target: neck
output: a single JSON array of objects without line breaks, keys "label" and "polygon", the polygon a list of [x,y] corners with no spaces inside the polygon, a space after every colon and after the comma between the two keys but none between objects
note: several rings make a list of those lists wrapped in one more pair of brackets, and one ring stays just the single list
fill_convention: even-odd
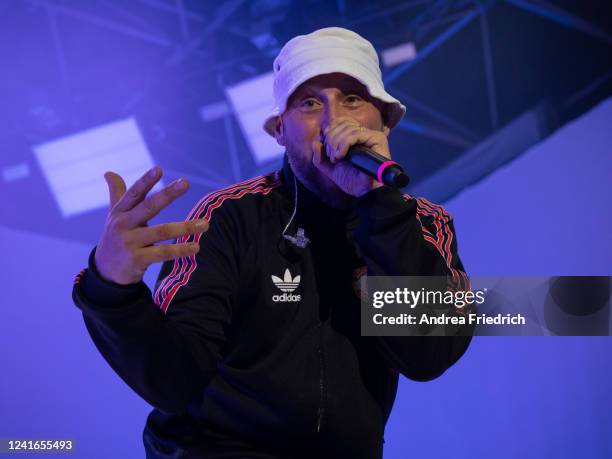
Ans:
[{"label": "neck", "polygon": [[310,184],[302,177],[298,177],[295,173],[287,154],[285,153],[283,161],[283,176],[285,188],[288,194],[293,197],[295,190],[294,179],[297,185],[299,205],[308,208],[315,208],[321,211],[327,211],[344,213],[352,208],[354,198],[349,195],[345,195],[341,193],[326,193],[314,184]]}]

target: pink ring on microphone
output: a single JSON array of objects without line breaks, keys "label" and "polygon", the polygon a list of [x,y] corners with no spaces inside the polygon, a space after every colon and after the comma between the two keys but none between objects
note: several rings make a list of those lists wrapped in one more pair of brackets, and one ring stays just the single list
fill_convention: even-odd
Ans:
[{"label": "pink ring on microphone", "polygon": [[377,170],[377,179],[380,183],[384,183],[383,180],[383,174],[386,168],[392,165],[395,165],[400,166],[397,162],[390,160],[382,163]]}]

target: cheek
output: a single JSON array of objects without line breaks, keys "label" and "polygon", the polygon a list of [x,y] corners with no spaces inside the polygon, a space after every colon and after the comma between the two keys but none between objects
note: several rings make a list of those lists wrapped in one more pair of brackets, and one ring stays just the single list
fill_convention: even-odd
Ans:
[{"label": "cheek", "polygon": [[365,111],[364,110],[362,124],[370,129],[382,131],[383,127],[382,117],[381,113],[373,104],[369,104],[369,105]]},{"label": "cheek", "polygon": [[285,133],[286,141],[291,144],[297,146],[307,146],[309,151],[312,141],[318,139],[320,135],[320,124],[313,120],[299,120],[297,121],[293,120],[287,122],[285,125]]}]

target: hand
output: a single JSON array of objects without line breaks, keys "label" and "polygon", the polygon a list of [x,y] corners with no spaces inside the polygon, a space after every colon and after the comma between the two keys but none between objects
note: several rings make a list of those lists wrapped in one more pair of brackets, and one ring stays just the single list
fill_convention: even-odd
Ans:
[{"label": "hand", "polygon": [[347,194],[359,197],[374,188],[382,186],[382,184],[353,167],[348,161],[343,161],[352,145],[361,144],[390,159],[390,154],[387,136],[384,132],[370,129],[360,125],[356,120],[346,117],[340,117],[333,120],[331,124],[323,130],[324,142],[316,141],[312,143],[313,155],[313,164]]},{"label": "hand", "polygon": [[126,184],[120,175],[108,171],[104,176],[109,189],[110,199],[110,209],[103,232],[97,246],[94,262],[99,273],[105,280],[124,285],[139,282],[150,265],[157,262],[195,255],[199,250],[199,243],[152,245],[157,242],[173,239],[183,235],[201,233],[207,231],[209,226],[206,220],[201,220],[162,224],[150,227],[146,223],[188,189],[188,182],[183,179],[177,180],[162,190],[147,198],[146,195],[161,178],[162,170],[156,166],[134,183],[126,193]]}]

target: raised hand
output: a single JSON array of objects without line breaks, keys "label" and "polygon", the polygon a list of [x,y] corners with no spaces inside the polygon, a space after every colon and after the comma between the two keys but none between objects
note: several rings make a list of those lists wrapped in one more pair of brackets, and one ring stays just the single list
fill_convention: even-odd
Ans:
[{"label": "raised hand", "polygon": [[97,246],[95,256],[95,264],[99,273],[105,280],[124,285],[135,283],[141,280],[147,268],[154,263],[194,255],[199,251],[199,243],[176,243],[153,245],[158,242],[174,239],[184,235],[206,232],[209,226],[205,219],[148,226],[147,222],[188,189],[188,182],[184,179],[179,179],[147,198],[147,194],[160,179],[162,174],[161,168],[155,166],[132,185],[127,191],[124,180],[117,173],[107,172],[104,176],[108,186],[110,197],[110,209],[103,232]]}]

